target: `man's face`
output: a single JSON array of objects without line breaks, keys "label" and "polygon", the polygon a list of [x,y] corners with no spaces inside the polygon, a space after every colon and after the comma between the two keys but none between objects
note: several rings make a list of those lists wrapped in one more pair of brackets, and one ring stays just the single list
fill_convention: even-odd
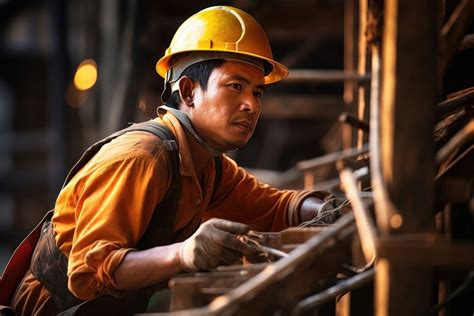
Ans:
[{"label": "man's face", "polygon": [[194,106],[187,111],[195,129],[202,138],[212,146],[221,150],[228,150],[244,147],[252,136],[259,117],[262,97],[264,93],[264,73],[256,67],[245,63],[230,61],[213,70],[209,78],[208,85],[205,91],[197,84],[194,93]]}]

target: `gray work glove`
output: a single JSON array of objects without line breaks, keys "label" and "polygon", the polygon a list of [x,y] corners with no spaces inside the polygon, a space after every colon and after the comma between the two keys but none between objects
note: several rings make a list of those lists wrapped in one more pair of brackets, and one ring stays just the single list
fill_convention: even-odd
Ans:
[{"label": "gray work glove", "polygon": [[203,224],[199,228],[193,235],[183,242],[180,253],[180,259],[184,269],[188,271],[210,270],[220,265],[232,264],[242,257],[242,253],[246,252],[248,246],[237,239],[238,235],[246,234],[249,230],[247,225],[222,219],[212,219]]}]

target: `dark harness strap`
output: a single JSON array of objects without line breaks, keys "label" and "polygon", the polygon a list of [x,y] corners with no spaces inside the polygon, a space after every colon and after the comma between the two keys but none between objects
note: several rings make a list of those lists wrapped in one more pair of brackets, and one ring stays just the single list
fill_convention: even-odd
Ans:
[{"label": "dark harness strap", "polygon": [[126,128],[116,132],[90,146],[72,168],[69,172],[64,182],[63,187],[67,184],[78,171],[99,151],[102,146],[116,138],[128,132],[135,131],[142,131],[151,133],[160,138],[168,150],[172,153],[174,152],[177,159],[171,159],[175,166],[179,168],[179,160],[177,151],[178,149],[177,144],[172,133],[167,127],[152,120],[134,124]]},{"label": "dark harness strap", "polygon": [[[135,131],[142,131],[152,133],[160,139],[169,151],[172,171],[172,179],[171,184],[164,198],[155,208],[152,218],[144,235],[139,245],[141,249],[149,248],[160,244],[170,243],[173,236],[171,228],[174,224],[176,213],[176,208],[179,195],[179,163],[178,148],[173,135],[167,127],[154,121],[139,123],[117,132],[101,140],[89,147],[67,175],[63,188],[72,178],[100,149],[103,145],[128,132]],[[79,304],[83,305],[82,301],[78,299],[67,289],[67,258],[58,248],[55,241],[51,224],[52,211],[43,224],[40,238],[33,254],[30,268],[33,274],[51,294],[58,312],[62,312]],[[140,291],[132,291],[120,300],[129,303],[121,307],[124,313],[128,314],[135,308],[142,309],[146,307],[147,297],[152,289],[144,289]],[[96,307],[100,305],[95,300],[91,304]],[[167,211],[157,214],[157,208]],[[104,302],[111,299],[106,298]]]},{"label": "dark harness strap", "polygon": [[222,178],[222,156],[217,156],[214,158],[215,164],[215,177],[212,195],[211,194],[211,199],[213,198],[217,190],[220,185]]}]

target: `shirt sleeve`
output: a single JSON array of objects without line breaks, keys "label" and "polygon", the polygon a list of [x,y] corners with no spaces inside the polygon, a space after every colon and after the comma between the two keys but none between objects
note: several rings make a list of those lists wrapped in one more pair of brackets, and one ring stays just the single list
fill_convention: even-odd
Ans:
[{"label": "shirt sleeve", "polygon": [[169,164],[164,149],[159,151],[154,155],[133,155],[112,161],[93,170],[83,177],[83,186],[75,205],[75,229],[68,264],[68,286],[71,292],[80,299],[89,299],[105,294],[116,296],[121,294],[115,286],[114,272],[128,252],[133,250],[147,228],[155,207],[161,200],[168,189],[171,173]]},{"label": "shirt sleeve", "polygon": [[279,190],[261,182],[241,168],[230,158],[223,156],[222,163],[222,180],[213,197],[208,209],[204,215],[204,219],[208,219],[214,217],[222,218],[248,224],[251,229],[261,231],[279,231],[293,225],[293,219],[302,202],[302,198],[307,196],[304,191],[284,190]]}]

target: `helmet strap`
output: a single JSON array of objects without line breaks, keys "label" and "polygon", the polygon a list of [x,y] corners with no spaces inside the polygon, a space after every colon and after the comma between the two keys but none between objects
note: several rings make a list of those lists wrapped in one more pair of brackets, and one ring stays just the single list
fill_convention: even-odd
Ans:
[{"label": "helmet strap", "polygon": [[161,101],[164,103],[166,103],[169,99],[171,95],[172,92],[170,83],[170,79],[172,76],[172,69],[169,69],[166,74],[166,77],[165,77],[163,90],[161,96]]}]

